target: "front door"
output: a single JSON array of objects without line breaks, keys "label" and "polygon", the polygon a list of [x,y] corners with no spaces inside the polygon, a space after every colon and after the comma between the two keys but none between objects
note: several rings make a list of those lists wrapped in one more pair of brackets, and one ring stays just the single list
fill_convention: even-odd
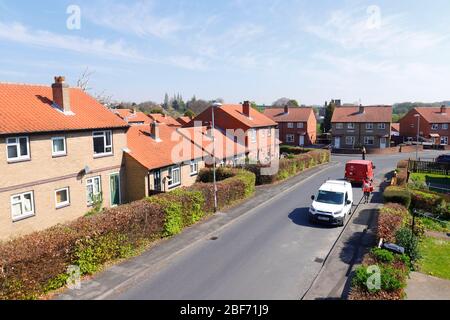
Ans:
[{"label": "front door", "polygon": [[304,146],[305,144],[305,136],[301,135],[299,137],[299,144],[300,146]]},{"label": "front door", "polygon": [[121,174],[118,173],[110,175],[110,193],[111,205],[112,207],[117,206],[121,204],[120,184],[120,175]]},{"label": "front door", "polygon": [[161,171],[159,170],[155,170],[153,174],[154,184],[154,191],[159,192],[161,192]]},{"label": "front door", "polygon": [[335,148],[338,149],[340,148],[340,137],[335,137]]},{"label": "front door", "polygon": [[386,148],[387,139],[385,138],[380,138],[380,148],[382,149]]}]

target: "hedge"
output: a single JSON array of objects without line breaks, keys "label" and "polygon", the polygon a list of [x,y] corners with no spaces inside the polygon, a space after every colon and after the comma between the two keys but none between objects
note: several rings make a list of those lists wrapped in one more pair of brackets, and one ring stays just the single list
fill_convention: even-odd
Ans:
[{"label": "hedge", "polygon": [[406,185],[408,182],[408,169],[409,161],[407,160],[402,160],[398,162],[396,171],[397,175],[396,174],[397,180],[397,186],[406,186]]},{"label": "hedge", "polygon": [[403,205],[407,208],[409,208],[411,203],[411,194],[409,190],[402,187],[390,186],[385,189],[385,190],[383,194],[384,202],[387,203],[398,203]]},{"label": "hedge", "polygon": [[411,207],[415,209],[423,210],[433,214],[442,215],[443,218],[450,220],[450,200],[448,203],[446,200],[446,196],[432,192],[427,191],[415,190],[411,190]]},{"label": "hedge", "polygon": [[313,149],[307,149],[302,147],[285,145],[281,145],[280,148],[280,154],[286,153],[289,154],[293,154],[295,155],[304,154],[309,152]]},{"label": "hedge", "polygon": [[389,242],[394,243],[396,239],[396,234],[398,230],[400,230],[407,220],[409,215],[408,210],[403,206],[399,204],[393,203],[387,203],[380,209],[378,217],[377,226],[377,235],[378,239],[384,239],[385,242]]},{"label": "hedge", "polygon": [[[104,263],[131,256],[151,241],[178,233],[185,227],[193,224],[213,211],[213,187],[211,183],[196,183],[192,187],[179,189],[172,192],[106,210],[96,215],[82,217],[72,222],[62,225],[58,225],[43,231],[37,232],[6,242],[0,242],[0,299],[37,299],[44,293],[64,286],[67,279],[67,268],[72,265],[79,266],[82,274],[91,274],[97,272]],[[250,172],[242,170],[232,170],[234,176],[218,183],[218,197],[219,209],[252,195],[255,187],[255,175]]]},{"label": "hedge", "polygon": [[[297,174],[307,169],[320,164],[329,163],[331,154],[328,150],[311,150],[306,153],[294,155],[288,158],[281,159],[279,162],[279,168],[278,173],[271,175],[261,175],[261,170],[265,166],[257,165],[248,165],[244,166],[245,169],[252,172],[256,175],[256,185],[272,184],[273,183],[284,180]],[[294,147],[288,147],[291,149],[297,149]]]}]

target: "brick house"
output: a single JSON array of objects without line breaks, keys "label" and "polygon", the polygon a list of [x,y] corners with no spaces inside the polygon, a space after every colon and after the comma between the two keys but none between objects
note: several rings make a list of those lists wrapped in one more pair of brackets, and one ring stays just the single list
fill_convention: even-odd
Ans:
[{"label": "brick house", "polygon": [[155,121],[161,124],[167,124],[165,125],[180,127],[181,125],[179,122],[169,115],[156,113],[157,114],[149,114],[149,118],[150,117],[152,121]]},{"label": "brick house", "polygon": [[[242,104],[226,104],[215,107],[215,125],[218,130],[223,133],[236,142],[245,146],[247,157],[256,162],[270,163],[274,159],[279,157],[279,141],[277,135],[277,123],[258,111],[251,107],[250,102],[247,101]],[[211,127],[212,121],[212,107],[210,107],[190,121],[185,127],[202,126]]]},{"label": "brick house", "polygon": [[5,239],[40,230],[78,218],[89,211],[95,199],[102,198],[104,208],[119,205],[124,199],[124,173],[122,165],[123,151],[126,147],[126,132],[129,126],[93,98],[78,88],[70,88],[64,81],[64,77],[56,77],[53,86],[17,84],[0,84],[0,239]]},{"label": "brick house", "polygon": [[[190,128],[180,128],[154,122],[150,125],[133,126],[127,133],[128,145],[129,149],[125,156],[127,195],[127,199],[131,201],[138,200],[159,193],[172,191],[178,188],[190,186],[196,182],[199,173],[207,164],[214,163],[211,156],[213,148],[212,139],[212,133],[206,127]],[[216,164],[235,164],[245,156],[244,152],[239,153],[236,143],[225,136],[219,130],[215,130],[215,146]]]},{"label": "brick house", "polygon": [[411,110],[400,120],[400,134],[404,140],[417,140],[417,119],[416,114],[420,115],[420,134],[419,132],[420,138],[431,139],[434,145],[448,145],[450,134],[449,123],[450,125],[450,112],[449,107],[443,106],[441,107],[418,107]]},{"label": "brick house", "polygon": [[299,146],[310,145],[315,144],[317,137],[317,119],[313,108],[308,108],[304,107],[298,108],[290,108],[287,106],[283,108],[267,108],[263,111],[265,115],[274,121],[278,123],[279,138],[283,144]]},{"label": "brick house", "polygon": [[392,106],[342,106],[335,109],[332,119],[332,134],[333,148],[338,149],[354,149],[363,146],[367,148],[377,148],[382,149],[390,147],[392,115]]}]

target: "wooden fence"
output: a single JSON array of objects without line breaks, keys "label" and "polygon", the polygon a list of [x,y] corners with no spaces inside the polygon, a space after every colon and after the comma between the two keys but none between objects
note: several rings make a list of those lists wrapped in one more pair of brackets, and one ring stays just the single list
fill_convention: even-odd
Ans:
[{"label": "wooden fence", "polygon": [[409,160],[408,170],[413,173],[423,173],[436,174],[449,175],[450,171],[450,164],[446,163],[437,163],[433,161],[421,161]]}]

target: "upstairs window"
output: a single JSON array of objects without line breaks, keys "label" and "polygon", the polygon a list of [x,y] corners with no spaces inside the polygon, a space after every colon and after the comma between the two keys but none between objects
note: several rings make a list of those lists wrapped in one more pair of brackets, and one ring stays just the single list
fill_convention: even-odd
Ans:
[{"label": "upstairs window", "polygon": [[386,128],[386,124],[384,123],[379,123],[378,125],[378,129],[383,130],[387,129]]},{"label": "upstairs window", "polygon": [[299,122],[298,124],[297,122],[297,128],[299,129],[303,129],[304,127],[304,123],[303,122]]},{"label": "upstairs window", "polygon": [[348,123],[347,126],[347,128],[352,130],[355,129],[355,124],[353,123]]},{"label": "upstairs window", "polygon": [[342,123],[337,123],[336,125],[336,129],[343,129],[344,128],[344,124]]},{"label": "upstairs window", "polygon": [[94,156],[111,155],[113,150],[112,145],[112,132],[110,131],[100,131],[98,132],[94,132],[93,134]]},{"label": "upstairs window", "polygon": [[294,128],[294,124],[291,122],[290,121],[287,125],[288,128]]},{"label": "upstairs window", "polygon": [[8,162],[13,162],[29,160],[30,159],[29,144],[29,138],[27,137],[15,137],[11,138],[7,138],[6,140],[7,150],[7,158]]},{"label": "upstairs window", "polygon": [[442,129],[444,130],[448,130],[449,127],[448,124],[442,124]]},{"label": "upstairs window", "polygon": [[373,123],[366,123],[366,130],[373,130]]},{"label": "upstairs window", "polygon": [[439,124],[432,124],[432,125],[431,129],[434,130],[439,130]]},{"label": "upstairs window", "polygon": [[53,137],[52,140],[52,156],[56,157],[63,156],[67,155],[66,148],[66,144],[65,137]]}]

